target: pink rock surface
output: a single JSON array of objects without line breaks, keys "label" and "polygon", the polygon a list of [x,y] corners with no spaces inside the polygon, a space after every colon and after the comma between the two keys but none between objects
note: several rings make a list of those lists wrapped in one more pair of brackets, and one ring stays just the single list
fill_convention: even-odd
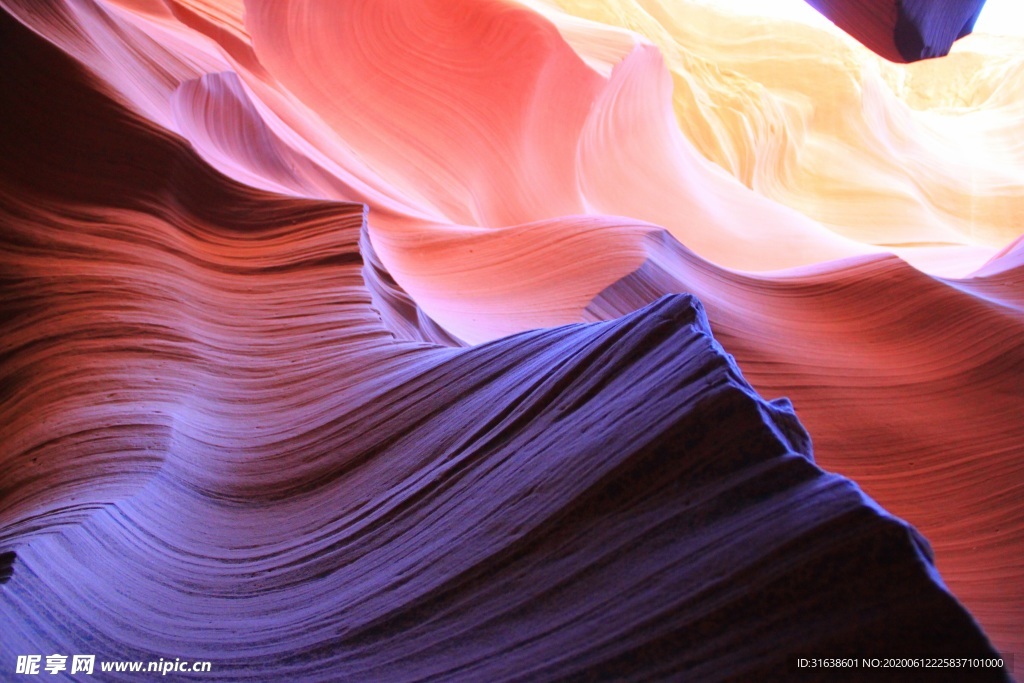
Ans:
[{"label": "pink rock surface", "polygon": [[[710,37],[680,57],[670,20],[627,3],[569,13],[553,7],[494,2],[141,1],[8,2],[1,4],[41,39],[9,21],[4,30],[3,284],[0,547],[12,568],[0,605],[14,628],[4,656],[76,646],[123,659],[182,654],[217,661],[220,678],[457,678],[672,677],[687,672],[702,679],[779,676],[802,646],[825,656],[841,645],[874,656],[887,642],[932,655],[990,653],[1024,654],[1023,462],[1024,293],[1019,232],[1024,200],[1020,62],[985,51],[915,71],[888,72],[851,47],[830,60],[834,37],[740,24],[734,34],[780,53],[730,51]],[[940,84],[972,74],[974,100],[951,114]],[[815,455],[788,405],[756,397],[790,396],[815,442]],[[979,121],[969,155],[956,137]],[[715,16],[694,8],[694,27]]]}]

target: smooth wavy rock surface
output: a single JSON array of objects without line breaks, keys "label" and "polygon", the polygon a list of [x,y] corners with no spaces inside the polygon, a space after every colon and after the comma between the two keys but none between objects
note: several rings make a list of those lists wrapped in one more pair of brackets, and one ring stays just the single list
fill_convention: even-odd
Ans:
[{"label": "smooth wavy rock surface", "polygon": [[[583,34],[560,13],[549,15],[575,48],[586,56],[630,29],[657,46],[672,79],[656,101],[651,90],[640,90],[627,101],[635,112],[649,112],[641,126],[615,128],[616,147],[635,148],[644,138],[636,130],[650,130],[653,117],[671,106],[676,121],[630,162],[633,167],[655,170],[651,161],[679,129],[692,149],[758,193],[795,210],[835,234],[898,255],[925,272],[950,277],[968,277],[1021,234],[1024,199],[1024,39],[978,34],[963,39],[948,57],[908,65],[892,64],[871,54],[842,33],[794,21],[732,16],[712,3],[627,0],[617,3],[584,3],[562,0],[559,7],[589,21]],[[756,259],[761,265],[752,267],[722,258],[677,227],[683,212],[676,187],[666,187],[661,195],[643,195],[650,205],[639,215],[666,228],[688,248],[720,265],[765,271],[788,264],[772,262],[778,245]],[[744,242],[764,221],[756,215],[736,230]],[[820,253],[799,263],[823,262],[828,254]],[[603,62],[610,70],[621,57]]]},{"label": "smooth wavy rock surface", "polygon": [[0,178],[0,603],[3,663],[30,652],[94,652],[104,659],[207,658],[221,680],[653,680],[768,680],[789,677],[795,656],[1024,655],[1024,420],[1024,116],[1024,61],[1012,42],[964,39],[973,49],[908,67],[886,63],[838,33],[730,15],[696,2],[555,3],[268,0],[4,0]]},{"label": "smooth wavy rock surface", "polygon": [[[6,165],[4,233],[7,402],[5,408],[5,543],[16,550],[12,575],[2,588],[5,663],[19,653],[87,650],[107,659],[143,659],[155,652],[213,661],[212,678],[318,680],[649,678],[686,674],[710,680],[784,675],[801,648],[850,651],[882,643],[906,653],[932,649],[972,655],[994,654],[978,627],[936,578],[926,542],[905,524],[883,512],[846,479],[819,471],[789,402],[760,400],[712,336],[701,306],[690,296],[669,297],[618,320],[527,333],[463,351],[393,340],[371,313],[357,249],[363,207],[303,202],[246,190],[208,171],[181,145],[143,126],[119,138],[133,118],[87,93],[83,125],[95,174],[77,185],[45,192],[32,184],[51,172],[37,148]],[[40,114],[44,133],[59,136],[66,109],[51,99]],[[126,201],[101,203],[119,187]],[[36,208],[60,200],[60,214]]]}]

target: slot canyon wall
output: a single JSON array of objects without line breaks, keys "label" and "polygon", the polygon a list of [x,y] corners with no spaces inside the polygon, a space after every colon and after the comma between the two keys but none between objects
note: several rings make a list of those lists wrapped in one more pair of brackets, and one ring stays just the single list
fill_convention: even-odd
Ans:
[{"label": "slot canyon wall", "polygon": [[[174,674],[184,680],[837,680],[793,669],[799,656],[1024,656],[1024,39],[969,34],[982,2],[811,2],[846,31],[741,14],[696,0],[424,0],[1,0],[0,232],[0,679],[11,678],[19,655],[93,653],[100,660],[206,659],[211,672]],[[940,680],[1009,680],[1010,670],[933,672]]]}]

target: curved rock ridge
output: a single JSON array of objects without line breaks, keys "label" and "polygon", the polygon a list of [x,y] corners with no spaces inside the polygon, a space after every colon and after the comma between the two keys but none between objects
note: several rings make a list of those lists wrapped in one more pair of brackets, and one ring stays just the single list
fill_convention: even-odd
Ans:
[{"label": "curved rock ridge", "polygon": [[[558,680],[570,677],[666,678],[684,673],[709,680],[781,676],[802,651],[866,651],[881,644],[909,653],[995,654],[978,627],[937,579],[926,542],[904,523],[883,512],[849,481],[814,466],[809,441],[787,401],[760,400],[712,336],[702,308],[691,296],[667,297],[618,320],[531,332],[465,350],[393,341],[369,308],[357,250],[362,206],[302,202],[255,193],[204,170],[185,148],[140,124],[127,138],[113,138],[116,110],[94,97],[89,110],[98,172],[74,188],[33,186],[46,174],[6,177],[3,230],[7,307],[5,381],[28,365],[4,411],[4,471],[25,475],[5,498],[3,536],[13,568],[0,596],[6,630],[1,653],[90,651],[103,660],[180,656],[214,662],[205,679]],[[122,205],[97,203],[116,181],[128,191]],[[74,212],[38,209],[62,196]],[[83,486],[105,471],[117,486]],[[176,169],[163,184],[154,181],[168,164]],[[34,154],[17,162],[46,167]],[[38,415],[53,415],[38,436]]]},{"label": "curved rock ridge", "polygon": [[854,259],[783,278],[742,275],[711,266],[664,234],[651,237],[650,257],[640,269],[608,288],[587,307],[588,320],[611,319],[672,292],[692,292],[704,301],[717,338],[734,354],[750,382],[766,395],[790,395],[816,441],[819,461],[851,478],[895,514],[914,521],[934,546],[943,578],[1009,653],[1024,650],[1019,629],[1024,597],[1016,588],[1023,574],[1018,551],[1024,544],[1024,512],[1012,492],[1024,485],[1024,466],[1019,457],[1024,429],[1015,418],[1022,401],[1021,373],[1024,369],[1024,301],[1020,296],[1024,270],[1020,264],[980,279],[946,282],[927,277],[893,256]]},{"label": "curved rock ridge", "polygon": [[[0,4],[87,69],[87,73],[4,15],[0,142],[0,325],[0,607],[5,619],[4,662],[27,652],[94,651],[105,659],[210,658],[222,680],[676,678],[747,680],[787,678],[798,654],[994,654],[962,600],[1001,652],[1024,654],[1022,400],[1024,304],[1020,226],[1024,196],[1020,58],[994,53],[885,70],[819,33],[783,41],[788,25],[739,21],[724,43],[702,30],[708,11],[679,2],[695,21],[689,34],[646,3],[587,4],[573,11],[484,0],[449,2],[14,0]],[[792,396],[815,437],[817,464],[790,404],[755,394]]]},{"label": "curved rock ridge", "polygon": [[[974,623],[936,579],[926,542],[907,526],[881,511],[850,482],[813,466],[807,437],[786,401],[766,402],[755,396],[709,333],[703,313],[693,298],[673,296],[617,321],[528,333],[453,355],[372,402],[344,408],[335,421],[379,427],[354,433],[331,425],[310,436],[315,445],[297,450],[290,462],[304,461],[322,448],[320,475],[288,486],[262,475],[261,486],[241,490],[209,472],[196,444],[174,444],[165,467],[137,494],[102,508],[81,524],[19,544],[15,574],[2,593],[4,617],[16,626],[4,641],[4,653],[88,648],[105,658],[144,658],[154,651],[213,661],[212,679],[391,680],[563,680],[568,677],[745,679],[786,676],[802,651],[867,652],[883,646],[909,654],[939,651],[986,657],[995,654]],[[220,458],[250,455],[219,447]],[[1004,680],[1002,673],[988,670],[986,680]]]}]

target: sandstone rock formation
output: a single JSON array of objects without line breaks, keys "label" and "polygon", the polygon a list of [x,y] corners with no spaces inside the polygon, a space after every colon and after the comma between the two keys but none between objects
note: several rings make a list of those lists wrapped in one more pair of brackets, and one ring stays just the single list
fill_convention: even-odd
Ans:
[{"label": "sandstone rock formation", "polygon": [[[319,2],[314,0],[4,0],[0,178],[0,598],[2,667],[21,654],[91,652],[108,661],[184,657],[214,663],[198,680],[514,680],[615,679],[768,680],[793,676],[796,656],[1024,655],[1024,461],[1024,244],[1020,237],[1024,204],[1024,61],[1003,42],[971,36],[973,49],[908,67],[885,63],[845,37],[807,27],[729,17],[700,3]],[[971,671],[976,680],[1006,680],[1004,670]],[[728,19],[729,35],[707,28]]]}]

